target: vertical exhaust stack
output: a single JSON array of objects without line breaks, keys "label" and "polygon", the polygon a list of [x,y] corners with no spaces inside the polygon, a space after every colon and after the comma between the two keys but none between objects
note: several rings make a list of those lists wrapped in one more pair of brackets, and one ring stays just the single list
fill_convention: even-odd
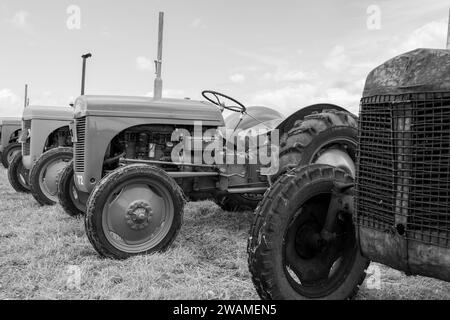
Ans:
[{"label": "vertical exhaust stack", "polygon": [[24,108],[27,108],[29,106],[28,91],[28,84],[25,84],[24,102]]},{"label": "vertical exhaust stack", "polygon": [[81,91],[81,95],[84,95],[85,93],[85,85],[86,67],[86,63],[87,59],[92,57],[92,55],[91,53],[87,53],[89,54],[82,55],[83,62],[82,67],[82,76]]},{"label": "vertical exhaust stack", "polygon": [[163,43],[163,39],[164,17],[164,12],[160,12],[159,15],[159,22],[158,41],[158,45],[157,60],[155,60],[156,70],[156,77],[154,83],[154,100],[158,100],[162,98],[162,93],[163,81],[161,77],[162,73],[162,63]]},{"label": "vertical exhaust stack", "polygon": [[450,8],[449,10],[449,15],[448,28],[447,39],[447,43],[446,48],[450,50]]}]

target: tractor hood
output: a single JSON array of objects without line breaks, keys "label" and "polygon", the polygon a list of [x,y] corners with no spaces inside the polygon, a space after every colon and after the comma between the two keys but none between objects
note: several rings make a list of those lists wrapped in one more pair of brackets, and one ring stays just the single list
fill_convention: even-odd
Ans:
[{"label": "tractor hood", "polygon": [[0,118],[0,126],[7,125],[21,125],[21,119],[19,118],[7,117],[4,117]]},{"label": "tractor hood", "polygon": [[220,126],[224,126],[224,121],[222,115],[218,108],[208,102],[196,101],[185,99],[168,99],[154,100],[153,98],[145,97],[109,96],[80,96],[75,103],[75,118],[86,116],[117,117],[126,118],[142,118],[184,120],[191,122],[194,121],[206,121],[209,125]]},{"label": "tractor hood", "polygon": [[74,115],[74,109],[70,107],[42,106],[30,106],[25,108],[23,114],[23,120],[31,120],[35,119],[48,120],[67,120],[69,121],[73,119]]},{"label": "tractor hood", "polygon": [[434,49],[417,49],[398,56],[386,62],[372,71],[367,78],[363,96],[368,97],[378,95],[396,95],[417,92],[450,91],[450,50]]}]

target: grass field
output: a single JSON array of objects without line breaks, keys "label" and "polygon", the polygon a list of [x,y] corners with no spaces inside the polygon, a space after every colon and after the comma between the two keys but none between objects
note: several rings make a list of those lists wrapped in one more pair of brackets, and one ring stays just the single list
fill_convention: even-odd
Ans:
[{"label": "grass field", "polygon": [[[179,236],[171,249],[163,254],[137,257],[126,261],[114,261],[100,258],[89,243],[84,233],[83,220],[71,218],[65,215],[60,207],[40,207],[30,195],[18,194],[9,185],[6,172],[2,167],[0,171],[0,299],[258,299],[250,279],[246,261],[246,241],[252,213],[239,214],[221,211],[213,202],[189,203],[185,215],[185,223]],[[383,266],[375,265],[376,270],[380,270],[381,280],[378,288],[374,288],[371,278],[362,287],[356,299],[450,299],[450,284],[422,277],[406,277],[401,273]],[[79,285],[71,280],[80,279]]]}]

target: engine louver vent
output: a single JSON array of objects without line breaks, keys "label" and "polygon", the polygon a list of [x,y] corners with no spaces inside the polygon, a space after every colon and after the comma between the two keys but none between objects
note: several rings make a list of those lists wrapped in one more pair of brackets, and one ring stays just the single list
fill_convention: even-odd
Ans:
[{"label": "engine louver vent", "polygon": [[[22,144],[22,150],[23,156],[29,156],[31,152],[31,135],[26,141],[26,142]],[[23,127],[25,132],[28,132],[28,130],[31,130],[32,122],[32,120],[24,120],[23,123]]]},{"label": "engine louver vent", "polygon": [[359,131],[358,164],[356,190],[357,223],[366,227],[384,231],[393,230],[404,232],[406,238],[443,247],[450,247],[450,93],[433,92],[396,95],[376,96],[363,98],[361,104]]},{"label": "engine louver vent", "polygon": [[75,165],[75,172],[79,172],[80,173],[84,172],[85,168],[84,159],[85,161],[85,146],[86,124],[86,117],[82,117],[75,120],[77,138],[77,142],[74,145],[74,149],[75,155],[74,153]]}]

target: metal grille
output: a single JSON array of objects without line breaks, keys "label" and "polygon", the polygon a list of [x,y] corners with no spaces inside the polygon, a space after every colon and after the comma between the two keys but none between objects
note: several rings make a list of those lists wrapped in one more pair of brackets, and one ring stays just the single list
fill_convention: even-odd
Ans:
[{"label": "metal grille", "polygon": [[358,168],[356,192],[357,224],[383,231],[392,230],[405,235],[407,239],[413,239],[426,243],[450,248],[450,93],[419,93],[390,96],[376,96],[362,99],[359,129]]},{"label": "metal grille", "polygon": [[85,161],[85,145],[86,123],[86,117],[82,117],[75,120],[77,138],[77,142],[74,144],[74,148],[75,154],[74,153],[75,165],[75,172],[79,172],[80,173],[84,172],[85,168],[84,159]]},{"label": "metal grille", "polygon": [[[31,153],[31,136],[28,138],[27,138],[26,142],[22,144],[22,152],[24,156],[29,156]],[[28,130],[31,130],[32,120],[24,120],[23,123],[23,127],[25,132],[28,133]]]}]

